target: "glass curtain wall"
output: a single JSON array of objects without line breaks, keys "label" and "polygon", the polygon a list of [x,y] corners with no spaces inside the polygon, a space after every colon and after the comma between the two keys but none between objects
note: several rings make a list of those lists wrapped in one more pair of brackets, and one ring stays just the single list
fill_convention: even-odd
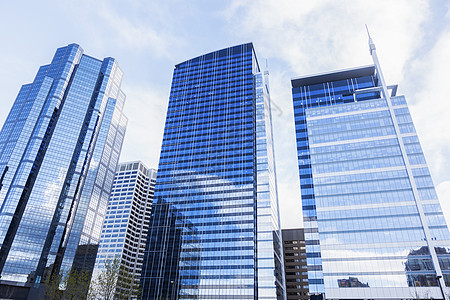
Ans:
[{"label": "glass curtain wall", "polygon": [[270,118],[270,105],[267,85],[258,65],[252,44],[245,44],[206,54],[175,66],[156,183],[155,193],[141,280],[143,299],[251,299],[284,299],[283,277],[280,270],[281,252]]},{"label": "glass curtain wall", "polygon": [[[448,278],[448,247],[450,243],[450,236],[404,96],[395,96],[395,87],[392,91],[391,110],[386,99],[382,98],[374,66],[360,68],[292,80],[297,143],[306,245],[309,288],[312,295],[324,295],[328,298],[354,299],[369,298],[405,298],[430,296],[442,298],[435,268],[440,268],[444,273],[444,278]],[[437,253],[439,265],[433,264],[432,259],[433,252]]]},{"label": "glass curtain wall", "polygon": [[[36,286],[50,275],[69,270],[76,260],[74,267],[92,269],[94,261],[108,197],[112,184],[125,130],[126,120],[122,112],[125,96],[120,88],[123,73],[114,58],[106,58],[102,61],[83,54],[82,48],[74,43],[56,50],[51,64],[40,67],[33,83],[23,86],[0,133],[0,171],[8,167],[0,197],[0,260],[1,280],[25,286]],[[85,182],[87,173],[93,181]]]}]

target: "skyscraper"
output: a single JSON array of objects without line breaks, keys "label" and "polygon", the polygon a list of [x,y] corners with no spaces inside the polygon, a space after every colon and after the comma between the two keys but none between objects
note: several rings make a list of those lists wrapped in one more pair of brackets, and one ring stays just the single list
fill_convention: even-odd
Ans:
[{"label": "skyscraper", "polygon": [[13,294],[15,298],[26,297],[29,287],[38,287],[49,275],[67,271],[72,268],[92,270],[94,264],[104,216],[112,185],[125,131],[127,120],[122,112],[125,96],[120,87],[123,73],[113,58],[99,60],[84,54],[80,46],[72,44],[57,50],[51,63],[40,68],[33,82],[22,86],[0,133],[0,173],[8,166],[0,196],[0,295]]},{"label": "skyscraper", "polygon": [[206,54],[181,63],[175,66],[155,189],[155,193],[141,279],[143,299],[243,299],[285,299],[281,242],[268,84],[268,74],[261,71],[253,46],[249,43]]},{"label": "skyscraper", "polygon": [[450,236],[419,141],[410,115],[405,97],[396,95],[397,86],[386,86],[373,44],[370,39],[370,49],[375,65],[292,79],[292,86],[299,167],[307,256],[309,287],[312,299],[324,296],[328,299],[408,299],[427,296],[441,299],[446,284],[450,286]]},{"label": "skyscraper", "polygon": [[105,262],[112,262],[117,258],[126,275],[126,282],[121,282],[119,277],[119,283],[116,289],[121,289],[121,291],[117,291],[115,295],[127,295],[127,293],[133,294],[133,290],[137,285],[130,282],[131,278],[135,278],[138,283],[140,277],[145,246],[149,223],[151,206],[153,200],[154,188],[156,177],[156,170],[147,168],[141,161],[134,162],[125,162],[118,165],[102,231],[99,249],[92,279],[95,281],[98,273],[104,270]]}]

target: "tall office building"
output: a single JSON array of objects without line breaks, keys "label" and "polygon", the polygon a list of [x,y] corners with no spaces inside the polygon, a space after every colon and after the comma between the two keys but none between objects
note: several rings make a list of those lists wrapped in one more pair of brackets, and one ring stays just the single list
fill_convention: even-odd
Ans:
[{"label": "tall office building", "polygon": [[282,229],[282,235],[284,259],[285,274],[286,286],[287,300],[309,300],[309,292],[307,271],[306,252],[305,245],[304,228],[295,228],[293,229]]},{"label": "tall office building", "polygon": [[410,299],[418,297],[432,297],[442,300],[445,284],[450,285],[450,236],[404,95],[396,95],[397,86],[386,86],[378,61],[374,44],[369,40],[371,54],[375,65],[292,79],[292,87],[306,246],[308,275],[311,298],[342,299]]},{"label": "tall office building", "polygon": [[156,170],[147,168],[141,161],[134,162],[125,162],[118,165],[102,231],[100,243],[92,279],[95,281],[98,274],[102,272],[105,268],[105,262],[113,262],[116,258],[126,273],[126,278],[125,282],[120,282],[121,277],[116,288],[122,291],[116,291],[116,295],[126,295],[128,290],[132,292],[136,285],[131,284],[131,278],[135,278],[139,283],[150,216],[150,212],[153,199],[156,176]]},{"label": "tall office building", "polygon": [[125,96],[120,87],[123,73],[113,58],[99,60],[84,54],[82,48],[74,43],[57,50],[51,63],[40,68],[33,82],[22,86],[0,133],[0,173],[8,166],[0,196],[0,273],[0,295],[15,294],[11,298],[17,299],[26,298],[29,286],[37,287],[50,275],[68,271],[73,267],[77,269],[92,270],[94,264],[102,226],[126,127],[127,120],[122,112]]},{"label": "tall office building", "polygon": [[268,74],[261,71],[253,46],[249,43],[206,54],[181,63],[175,66],[155,189],[155,194],[141,280],[143,299],[285,299],[282,256],[269,94],[267,78]]}]

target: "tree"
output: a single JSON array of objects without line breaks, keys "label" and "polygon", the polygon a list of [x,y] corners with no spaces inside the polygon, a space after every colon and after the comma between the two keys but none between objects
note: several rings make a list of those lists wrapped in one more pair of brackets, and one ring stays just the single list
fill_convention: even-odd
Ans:
[{"label": "tree", "polygon": [[139,283],[139,279],[134,276],[121,262],[119,258],[105,261],[104,267],[98,275],[92,281],[90,272],[73,269],[65,274],[61,273],[54,275],[46,281],[45,299],[52,300],[71,300],[78,299],[101,300],[131,300],[139,298],[140,294]]},{"label": "tree", "polygon": [[90,279],[91,277],[89,272],[73,269],[68,272],[64,274],[63,272],[55,274],[46,281],[45,298],[51,300],[66,300],[81,299],[85,299],[89,293]]},{"label": "tree", "polygon": [[104,268],[94,281],[93,279],[92,285],[96,295],[95,296],[96,299],[113,300],[117,282],[118,273],[120,268],[120,262],[118,258],[114,258],[113,260],[105,260]]},{"label": "tree", "polygon": [[77,299],[85,299],[89,292],[91,276],[90,272],[73,269],[63,278],[63,283],[65,287],[64,294],[64,299],[70,300]]},{"label": "tree", "polygon": [[60,288],[62,281],[63,277],[62,273],[58,273],[60,274],[54,274],[53,276],[49,277],[47,281],[45,283],[45,298],[51,300],[57,300],[62,299],[63,295],[63,291]]},{"label": "tree", "polygon": [[117,258],[106,260],[103,269],[91,283],[92,292],[89,294],[96,299],[109,300],[118,299],[122,300],[137,299],[140,295],[138,279],[123,265],[121,263],[120,259],[116,257]]}]

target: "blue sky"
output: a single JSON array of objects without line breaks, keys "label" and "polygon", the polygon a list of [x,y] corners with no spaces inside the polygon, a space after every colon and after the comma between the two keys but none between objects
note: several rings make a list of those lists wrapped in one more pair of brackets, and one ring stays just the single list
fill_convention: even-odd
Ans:
[{"label": "blue sky", "polygon": [[450,83],[450,5],[448,1],[387,0],[371,1],[279,0],[181,1],[100,1],[42,1],[4,1],[0,6],[0,91],[0,125],[4,121],[21,85],[32,81],[40,65],[49,63],[57,47],[73,43],[80,43],[86,54],[99,58],[111,56],[117,59],[125,74],[122,87],[127,96],[125,111],[130,119],[120,161],[141,159],[148,167],[157,167],[172,73],[175,64],[208,52],[250,41],[254,43],[259,60],[264,66],[267,61],[270,74],[271,98],[276,107],[273,113],[280,207],[283,227],[295,227],[301,225],[301,210],[290,87],[290,79],[294,77],[371,64],[364,24],[368,23],[388,85],[399,83],[399,94],[405,94],[446,216],[450,222],[450,98],[447,88]]}]

